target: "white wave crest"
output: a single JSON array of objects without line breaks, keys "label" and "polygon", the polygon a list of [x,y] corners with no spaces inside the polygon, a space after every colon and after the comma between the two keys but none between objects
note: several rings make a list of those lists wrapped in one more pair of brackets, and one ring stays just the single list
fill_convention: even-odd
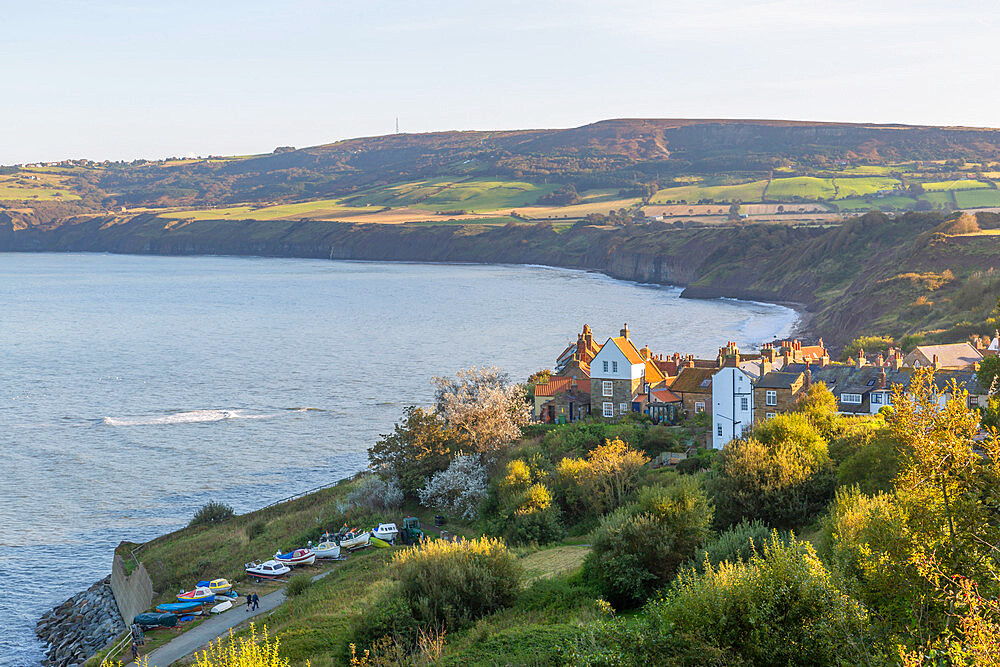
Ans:
[{"label": "white wave crest", "polygon": [[277,416],[273,414],[260,414],[239,410],[196,410],[169,414],[119,418],[111,417],[105,417],[102,423],[112,426],[131,426],[164,425],[200,423],[239,419],[265,419]]}]

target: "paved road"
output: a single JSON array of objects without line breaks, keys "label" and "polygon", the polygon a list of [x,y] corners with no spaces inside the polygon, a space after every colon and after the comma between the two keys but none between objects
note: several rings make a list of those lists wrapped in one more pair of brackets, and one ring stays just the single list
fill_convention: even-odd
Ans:
[{"label": "paved road", "polygon": [[[247,612],[244,598],[243,604],[236,605],[231,609],[218,615],[213,615],[197,626],[183,633],[174,639],[148,654],[147,667],[166,667],[205,646],[230,630],[254,617],[271,611],[280,605],[285,599],[285,592],[283,588],[260,597],[258,610]],[[313,577],[314,582],[333,572],[331,570]],[[126,667],[137,667],[134,662]]]}]

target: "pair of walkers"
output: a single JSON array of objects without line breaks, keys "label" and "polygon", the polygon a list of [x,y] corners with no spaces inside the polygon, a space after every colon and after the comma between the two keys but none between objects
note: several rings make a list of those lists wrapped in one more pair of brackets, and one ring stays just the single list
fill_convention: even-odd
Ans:
[{"label": "pair of walkers", "polygon": [[259,597],[256,593],[248,593],[246,596],[246,609],[248,612],[252,610],[256,610],[259,606]]}]

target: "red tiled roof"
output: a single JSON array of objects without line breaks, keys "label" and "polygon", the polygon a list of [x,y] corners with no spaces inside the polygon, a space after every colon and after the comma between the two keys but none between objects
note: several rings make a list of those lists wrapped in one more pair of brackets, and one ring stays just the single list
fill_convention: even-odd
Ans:
[{"label": "red tiled roof", "polygon": [[681,400],[678,396],[668,389],[659,389],[650,391],[650,395],[655,402],[663,403],[680,402]]},{"label": "red tiled roof", "polygon": [[[535,385],[535,396],[553,396],[570,390],[574,378],[552,376],[547,383]],[[578,392],[590,394],[590,379],[576,379]]]}]

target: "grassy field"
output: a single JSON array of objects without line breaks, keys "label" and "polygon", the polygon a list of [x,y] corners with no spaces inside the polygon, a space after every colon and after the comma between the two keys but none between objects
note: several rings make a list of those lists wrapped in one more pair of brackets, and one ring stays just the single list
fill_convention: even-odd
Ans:
[{"label": "grassy field", "polygon": [[881,190],[893,190],[901,184],[897,179],[884,177],[857,177],[855,178],[837,178],[832,179],[837,191],[837,198],[859,197],[875,193]]},{"label": "grassy field", "polygon": [[305,217],[323,219],[330,219],[341,216],[378,211],[369,207],[361,207],[343,206],[338,199],[326,199],[307,202],[258,207],[254,206],[239,206],[235,207],[172,211],[161,213],[161,217],[196,221],[205,220],[295,220]]},{"label": "grassy field", "polygon": [[933,181],[923,183],[924,190],[930,191],[967,190],[985,188],[990,188],[989,184],[977,180],[967,179],[961,179],[959,180]]},{"label": "grassy field", "polygon": [[1000,191],[993,189],[984,189],[954,191],[954,196],[958,207],[963,208],[992,207],[1000,206]]},{"label": "grassy field", "polygon": [[68,182],[69,177],[65,175],[56,173],[36,173],[24,171],[9,175],[0,176],[0,200],[70,201],[80,199],[79,195],[75,194]]},{"label": "grassy field", "polygon": [[760,180],[748,183],[733,185],[718,185],[714,186],[698,185],[681,186],[659,190],[650,200],[650,204],[689,203],[693,203],[703,200],[726,202],[734,201],[749,202],[760,202],[768,182]]},{"label": "grassy field", "polygon": [[342,200],[344,205],[359,206],[369,204],[376,206],[402,206],[432,211],[441,210],[493,211],[503,209],[509,209],[533,204],[538,198],[555,190],[559,185],[542,185],[519,181],[476,179],[457,181],[445,179],[431,179],[416,182],[399,184],[363,191]]},{"label": "grassy field", "polygon": [[764,194],[767,199],[773,201],[779,201],[796,198],[817,200],[834,198],[836,191],[832,179],[808,177],[775,178],[769,183]]}]

